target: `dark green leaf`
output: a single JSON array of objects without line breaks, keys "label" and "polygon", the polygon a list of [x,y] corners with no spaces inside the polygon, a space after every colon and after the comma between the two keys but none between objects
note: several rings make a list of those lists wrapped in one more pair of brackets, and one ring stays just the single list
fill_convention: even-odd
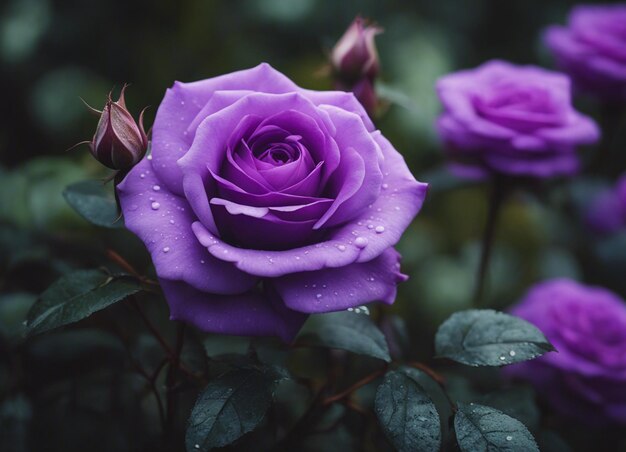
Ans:
[{"label": "dark green leaf", "polygon": [[538,428],[540,420],[540,412],[535,402],[535,394],[532,388],[528,387],[514,387],[493,392],[479,398],[479,403],[495,408],[512,417],[522,422],[525,426],[531,430]]},{"label": "dark green leaf", "polygon": [[341,349],[391,362],[387,343],[383,334],[367,315],[353,312],[338,312],[311,316],[303,328],[297,340],[298,344]]},{"label": "dark green leaf", "polygon": [[519,421],[493,408],[476,404],[467,404],[459,403],[457,412],[454,419],[454,425],[458,444],[462,452],[484,452],[509,451],[540,452],[533,437],[525,426]]},{"label": "dark green leaf", "polygon": [[208,383],[197,400],[189,419],[185,442],[188,451],[207,451],[213,448],[225,446],[232,443],[254,429],[260,424],[272,402],[273,396],[277,381],[284,377],[273,369],[241,368],[229,371]]},{"label": "dark green leaf", "polygon": [[27,317],[27,335],[37,334],[84,319],[92,314],[141,290],[140,284],[130,277],[123,275],[110,276],[99,270],[79,270],[63,276],[48,288],[30,310]]},{"label": "dark green leaf", "polygon": [[[440,420],[435,406],[429,397],[415,379],[402,370],[387,373],[383,382],[378,389],[375,401],[375,409],[380,423],[385,433],[393,445],[400,451],[421,451],[428,452],[440,450],[441,439]],[[414,368],[412,373],[419,373]]]},{"label": "dark green leaf", "polygon": [[435,342],[436,354],[440,357],[445,357],[461,363],[473,366],[501,366],[535,358],[555,349],[535,326],[517,317],[491,310],[468,310],[455,313],[441,325],[436,335]]},{"label": "dark green leaf", "polygon": [[119,217],[118,210],[113,195],[113,186],[107,186],[98,181],[88,180],[72,184],[64,190],[63,195],[70,206],[76,210],[83,218],[92,223],[99,226],[111,228],[123,227],[123,222]]}]

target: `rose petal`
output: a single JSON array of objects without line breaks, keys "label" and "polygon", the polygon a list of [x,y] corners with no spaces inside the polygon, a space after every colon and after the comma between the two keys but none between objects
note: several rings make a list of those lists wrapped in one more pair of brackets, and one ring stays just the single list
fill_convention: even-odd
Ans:
[{"label": "rose petal", "polygon": [[356,262],[366,262],[372,260],[397,243],[404,231],[421,208],[426,195],[428,185],[416,181],[412,175],[402,157],[378,131],[372,134],[379,145],[384,156],[382,190],[378,199],[357,218],[345,225],[334,230],[330,238],[317,244],[289,250],[268,252],[234,247],[222,241],[197,221],[191,226],[199,241],[217,258],[233,263],[239,268],[248,273],[268,277],[275,277],[292,273],[340,267]]},{"label": "rose petal", "polygon": [[253,291],[238,295],[215,295],[200,291],[182,282],[161,279],[160,284],[170,307],[170,316],[172,320],[180,320],[188,322],[204,331],[214,333],[253,336],[277,336],[289,343],[293,339],[306,319],[306,315],[288,309],[275,295],[267,293],[263,294],[257,291]]},{"label": "rose petal", "polygon": [[138,236],[143,241],[151,255],[157,274],[161,278],[184,281],[197,289],[222,294],[234,294],[244,292],[256,284],[257,278],[240,271],[233,266],[211,256],[196,240],[191,229],[191,224],[195,219],[187,201],[169,192],[166,187],[156,176],[148,158],[137,164],[117,187],[126,227]]},{"label": "rose petal", "polygon": [[315,271],[289,274],[272,280],[274,286],[286,305],[293,310],[308,313],[338,311],[376,301],[392,304],[395,300],[397,284],[408,278],[399,271],[400,255],[393,248],[389,248],[376,258],[368,262],[351,264],[345,267]]}]

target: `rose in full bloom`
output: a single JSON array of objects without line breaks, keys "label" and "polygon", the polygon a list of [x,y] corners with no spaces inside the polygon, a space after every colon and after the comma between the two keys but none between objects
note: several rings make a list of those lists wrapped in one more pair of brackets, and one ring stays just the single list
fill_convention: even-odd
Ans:
[{"label": "rose in full bloom", "polygon": [[626,102],[626,4],[615,4],[613,5],[582,5],[574,7],[569,15],[568,26],[551,26],[545,32],[544,41],[553,54],[559,67],[572,76],[576,86],[611,102]]},{"label": "rose in full bloom", "polygon": [[522,301],[512,309],[512,313],[532,323],[539,328],[558,351],[527,362],[511,366],[505,370],[513,376],[530,381],[555,409],[565,415],[578,418],[585,423],[599,423],[609,422],[626,423],[626,302],[615,294],[603,288],[583,285],[569,279],[557,279],[540,283],[531,288]]},{"label": "rose in full bloom", "polygon": [[585,221],[591,230],[600,234],[610,234],[618,231],[622,229],[626,226],[626,174],[624,174],[618,180],[614,187],[603,190],[597,194],[591,202],[585,213]]},{"label": "rose in full bloom", "polygon": [[446,75],[437,82],[437,91],[445,109],[438,121],[438,129],[456,170],[468,176],[484,177],[489,174],[504,174],[512,176],[542,178],[575,173],[579,167],[576,149],[578,145],[594,143],[599,139],[599,130],[594,121],[578,112],[572,106],[570,92],[570,82],[567,76],[532,66],[518,66],[502,61],[490,61],[475,69],[462,71]]},{"label": "rose in full bloom", "polygon": [[353,94],[342,92],[320,92],[303,89],[265,63],[254,68],[192,83],[175,83],[162,100],[153,127],[152,154],[137,165],[117,187],[127,227],[141,238],[150,252],[173,319],[185,320],[209,332],[250,335],[277,335],[288,341],[294,336],[309,313],[342,310],[375,301],[393,303],[397,283],[406,278],[399,270],[399,255],[393,248],[424,202],[427,186],[414,179],[401,156],[374,126]]}]

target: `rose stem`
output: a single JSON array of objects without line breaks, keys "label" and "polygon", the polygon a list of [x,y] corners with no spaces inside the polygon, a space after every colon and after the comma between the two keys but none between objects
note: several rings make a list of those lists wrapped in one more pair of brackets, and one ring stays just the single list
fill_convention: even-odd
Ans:
[{"label": "rose stem", "polygon": [[483,235],[480,262],[476,279],[476,284],[473,299],[473,306],[480,307],[483,302],[486,281],[494,238],[496,225],[501,208],[506,195],[506,188],[503,179],[496,174],[491,181],[491,192],[489,202],[488,215]]}]

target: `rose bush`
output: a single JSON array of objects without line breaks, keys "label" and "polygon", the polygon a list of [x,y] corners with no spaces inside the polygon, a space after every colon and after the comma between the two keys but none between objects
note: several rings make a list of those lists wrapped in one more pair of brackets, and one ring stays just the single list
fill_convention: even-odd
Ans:
[{"label": "rose bush", "polygon": [[341,92],[321,92],[302,89],[265,63],[258,67],[192,83],[176,83],[168,90],[158,110],[153,128],[152,153],[133,169],[117,188],[127,227],[141,238],[150,252],[173,318],[190,322],[208,332],[250,335],[277,335],[288,341],[294,336],[309,313],[341,310],[375,301],[393,303],[397,283],[406,278],[399,270],[399,255],[393,248],[424,202],[427,186],[414,180],[402,157],[374,126],[353,94]]},{"label": "rose bush", "polygon": [[602,424],[607,421],[626,423],[626,395],[623,390],[626,384],[626,306],[623,299],[603,288],[587,286],[565,279],[557,279],[535,285],[518,305],[512,308],[512,313],[536,325],[557,349],[558,353],[547,354],[538,359],[509,367],[507,371],[510,375],[528,380],[545,396],[555,409],[568,416],[580,418],[584,423]]},{"label": "rose bush", "polygon": [[626,101],[626,5],[622,4],[613,5],[578,5],[570,13],[568,26],[551,26],[545,31],[544,40],[547,46],[554,54],[557,64],[560,68],[570,74],[578,87],[611,102]]},{"label": "rose bush", "polygon": [[445,109],[438,121],[438,129],[457,170],[468,176],[480,177],[495,173],[524,177],[544,178],[559,175],[569,175],[578,171],[579,163],[575,150],[578,145],[593,143],[599,139],[599,131],[594,121],[578,112],[572,106],[570,92],[570,82],[567,76],[532,66],[518,66],[502,61],[490,61],[475,69],[461,71],[444,76],[437,83],[437,91]]}]

